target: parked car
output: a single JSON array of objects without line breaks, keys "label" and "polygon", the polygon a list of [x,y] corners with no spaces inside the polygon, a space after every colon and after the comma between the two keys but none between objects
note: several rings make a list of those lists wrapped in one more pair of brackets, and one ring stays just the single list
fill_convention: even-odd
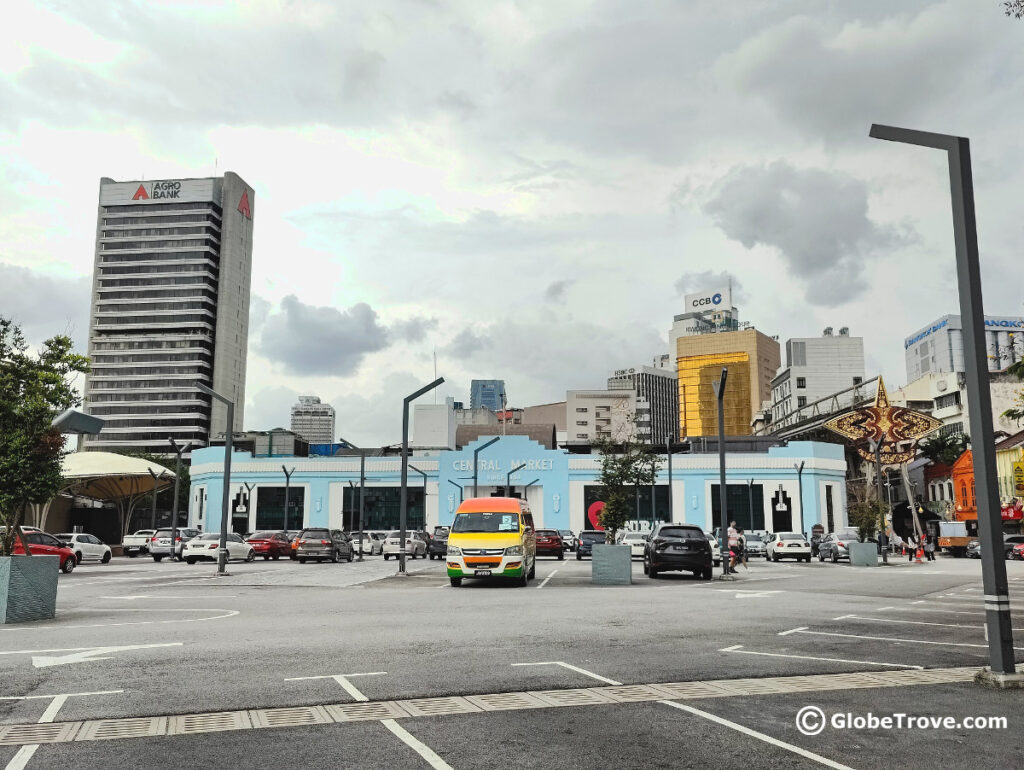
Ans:
[{"label": "parked car", "polygon": [[716,567],[721,565],[721,548],[720,543],[714,533],[704,533],[711,545],[713,564]]},{"label": "parked car", "polygon": [[73,550],[78,564],[85,560],[97,560],[104,564],[109,563],[112,555],[111,548],[94,536],[86,533],[59,533],[54,536]]},{"label": "parked car", "polygon": [[1018,544],[1024,543],[1024,535],[1004,535],[1004,558],[1011,559],[1013,551]]},{"label": "parked car", "polygon": [[[388,535],[383,544],[383,554],[385,561],[393,556],[398,558],[401,548],[400,531],[392,531]],[[412,536],[412,531],[407,531],[406,546],[406,551],[408,558],[414,559],[418,556],[426,557],[426,550],[425,543],[421,540]]]},{"label": "parked car", "polygon": [[432,559],[444,559],[448,548],[448,543],[449,527],[436,527],[428,545],[428,556]]},{"label": "parked car", "polygon": [[301,535],[301,530],[286,530],[286,534],[289,535],[291,552],[290,557],[293,560],[297,559],[296,552],[300,533]]},{"label": "parked car", "polygon": [[644,543],[643,560],[643,570],[650,578],[655,579],[664,571],[689,571],[704,580],[709,580],[713,577],[711,545],[705,533],[697,526],[684,524],[662,523],[657,526]]},{"label": "parked car", "polygon": [[429,553],[432,536],[424,530],[414,530],[412,533],[413,538],[421,540],[424,544],[424,553],[425,557]]},{"label": "parked car", "polygon": [[562,538],[565,549],[572,552],[576,551],[577,543],[577,539],[571,530],[557,530]]},{"label": "parked car", "polygon": [[821,541],[825,536],[824,533],[813,533],[809,541],[811,546],[811,553],[812,557],[819,556],[819,545]]},{"label": "parked car", "polygon": [[643,558],[645,546],[648,537],[643,533],[639,532],[624,532],[619,535],[618,540],[618,544],[625,545],[629,545],[631,549],[631,558]]},{"label": "parked car", "polygon": [[1015,544],[1010,552],[1009,558],[1012,560],[1024,560],[1024,543]]},{"label": "parked car", "polygon": [[847,547],[848,542],[855,542],[859,540],[859,536],[856,530],[849,529],[838,532],[826,534],[818,544],[818,557],[819,561],[829,560],[834,563],[842,559],[849,560],[849,553]]},{"label": "parked car", "polygon": [[[31,555],[51,555],[58,556],[59,568],[65,573],[71,573],[77,564],[74,551],[52,535],[33,529],[35,531],[27,531],[23,527],[23,532]],[[24,555],[25,551],[20,539],[16,538],[12,553],[16,555]]]},{"label": "parked car", "polygon": [[974,539],[969,542],[964,555],[968,558],[974,558],[981,559],[981,545],[980,540]]},{"label": "parked car", "polygon": [[132,558],[149,553],[149,547],[150,539],[157,531],[153,529],[141,529],[130,535],[123,536],[122,547],[126,555]]},{"label": "parked car", "polygon": [[798,561],[810,562],[810,544],[802,533],[786,532],[773,534],[766,547],[766,559],[776,562],[784,558],[792,558]]},{"label": "parked car", "polygon": [[277,560],[282,556],[289,557],[291,553],[291,541],[286,531],[258,531],[249,534],[243,539],[252,546],[256,555],[261,556],[266,560],[272,559]]},{"label": "parked car", "polygon": [[565,552],[564,543],[557,529],[538,529],[536,532],[536,556],[545,555],[554,556],[563,561]]},{"label": "parked car", "polygon": [[581,561],[584,556],[592,557],[592,547],[595,543],[602,544],[606,542],[606,535],[604,531],[600,530],[585,530],[580,533],[577,544],[576,559]]},{"label": "parked car", "polygon": [[383,537],[380,533],[364,531],[360,533],[359,531],[351,533],[351,539],[354,547],[357,553],[361,551],[363,554],[374,555],[381,553],[383,545]]},{"label": "parked car", "polygon": [[[184,562],[191,565],[201,560],[217,561],[221,535],[217,532],[209,532],[194,537],[184,544],[183,553]],[[226,540],[226,545],[228,553],[228,560],[243,560],[249,562],[254,561],[256,554],[255,548],[236,533],[228,532]]]},{"label": "parked car", "polygon": [[[158,562],[166,556],[170,556],[172,552],[170,542],[171,528],[163,528],[156,531],[150,539],[149,552],[153,559]],[[175,546],[173,550],[174,558],[181,558],[184,544],[200,534],[199,529],[187,528],[178,528],[176,532]]]},{"label": "parked car", "polygon": [[304,563],[309,559],[315,559],[319,562],[324,559],[328,559],[336,563],[343,559],[352,562],[354,553],[354,547],[347,534],[338,529],[332,530],[325,528],[306,528],[300,533],[297,543],[296,555],[299,562]]},{"label": "parked car", "polygon": [[744,534],[745,542],[745,551],[748,558],[761,557],[766,556],[767,552],[767,547],[764,541],[758,536]]}]

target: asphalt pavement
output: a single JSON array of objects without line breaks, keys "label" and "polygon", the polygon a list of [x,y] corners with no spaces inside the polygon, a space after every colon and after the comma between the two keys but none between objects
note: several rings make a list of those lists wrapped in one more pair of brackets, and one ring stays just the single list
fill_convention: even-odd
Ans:
[{"label": "asphalt pavement", "polygon": [[[1019,767],[1022,691],[991,691],[968,680],[987,659],[979,561],[950,559],[869,569],[839,565],[753,562],[733,580],[704,581],[672,573],[650,581],[635,562],[633,586],[605,587],[590,583],[590,561],[563,560],[543,559],[529,588],[473,580],[451,588],[441,561],[409,560],[407,577],[379,556],[351,564],[264,562],[230,565],[230,577],[215,577],[215,566],[120,558],[107,565],[84,565],[60,579],[56,620],[0,628],[0,768],[105,767],[127,755],[139,768],[165,764],[169,757],[217,757],[217,767],[248,767],[255,761],[289,767],[650,767],[923,767],[957,757]],[[826,729],[814,736],[797,731],[796,714],[812,704],[826,713],[1006,717],[1006,729]],[[1024,611],[1024,562],[1008,566],[1015,617]],[[1024,622],[1017,621],[1019,655],[1024,661]]]}]

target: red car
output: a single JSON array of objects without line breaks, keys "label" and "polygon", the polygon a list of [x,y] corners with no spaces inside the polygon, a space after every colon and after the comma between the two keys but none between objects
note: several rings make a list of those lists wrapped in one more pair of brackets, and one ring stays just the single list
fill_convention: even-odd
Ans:
[{"label": "red car", "polygon": [[1009,554],[1009,558],[1012,560],[1024,560],[1024,543],[1014,545]]},{"label": "red car", "polygon": [[544,555],[550,555],[555,556],[560,560],[564,560],[564,543],[558,531],[553,529],[538,529],[536,532],[536,552],[537,556]]},{"label": "red car", "polygon": [[251,545],[257,556],[261,556],[266,560],[272,559],[277,560],[282,556],[290,557],[292,553],[291,539],[285,531],[257,531],[247,537],[245,541]]},{"label": "red car", "polygon": [[[59,568],[66,573],[72,572],[77,563],[73,550],[52,535],[37,531],[24,532],[31,555],[53,555],[59,557]],[[20,540],[16,538],[12,554],[24,556],[25,552]]]}]

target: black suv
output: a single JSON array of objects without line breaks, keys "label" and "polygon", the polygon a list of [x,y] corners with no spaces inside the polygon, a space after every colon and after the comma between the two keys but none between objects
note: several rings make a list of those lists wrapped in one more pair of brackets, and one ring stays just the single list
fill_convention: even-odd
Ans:
[{"label": "black suv", "polygon": [[347,534],[339,530],[330,530],[326,528],[308,528],[299,533],[296,554],[299,562],[304,563],[309,559],[315,559],[319,562],[326,558],[336,563],[343,558],[349,562],[353,560],[354,549],[351,541]]},{"label": "black suv", "polygon": [[581,560],[584,556],[588,556],[592,557],[592,546],[595,544],[602,544],[606,542],[606,532],[598,530],[585,530],[580,533],[577,543],[576,559]]},{"label": "black suv", "polygon": [[432,559],[439,559],[443,560],[446,556],[449,531],[449,527],[437,526],[434,531],[427,545],[427,554]]},{"label": "black suv", "polygon": [[662,571],[689,571],[704,580],[712,579],[712,549],[707,537],[699,527],[692,525],[667,523],[658,525],[645,544],[643,570],[652,579],[657,578]]}]

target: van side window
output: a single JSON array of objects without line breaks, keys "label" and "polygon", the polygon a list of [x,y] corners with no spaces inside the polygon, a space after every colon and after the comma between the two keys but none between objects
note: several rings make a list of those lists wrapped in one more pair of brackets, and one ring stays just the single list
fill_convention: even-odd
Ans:
[{"label": "van side window", "polygon": [[523,516],[524,528],[529,531],[534,531],[534,524],[531,513],[524,513]]}]

